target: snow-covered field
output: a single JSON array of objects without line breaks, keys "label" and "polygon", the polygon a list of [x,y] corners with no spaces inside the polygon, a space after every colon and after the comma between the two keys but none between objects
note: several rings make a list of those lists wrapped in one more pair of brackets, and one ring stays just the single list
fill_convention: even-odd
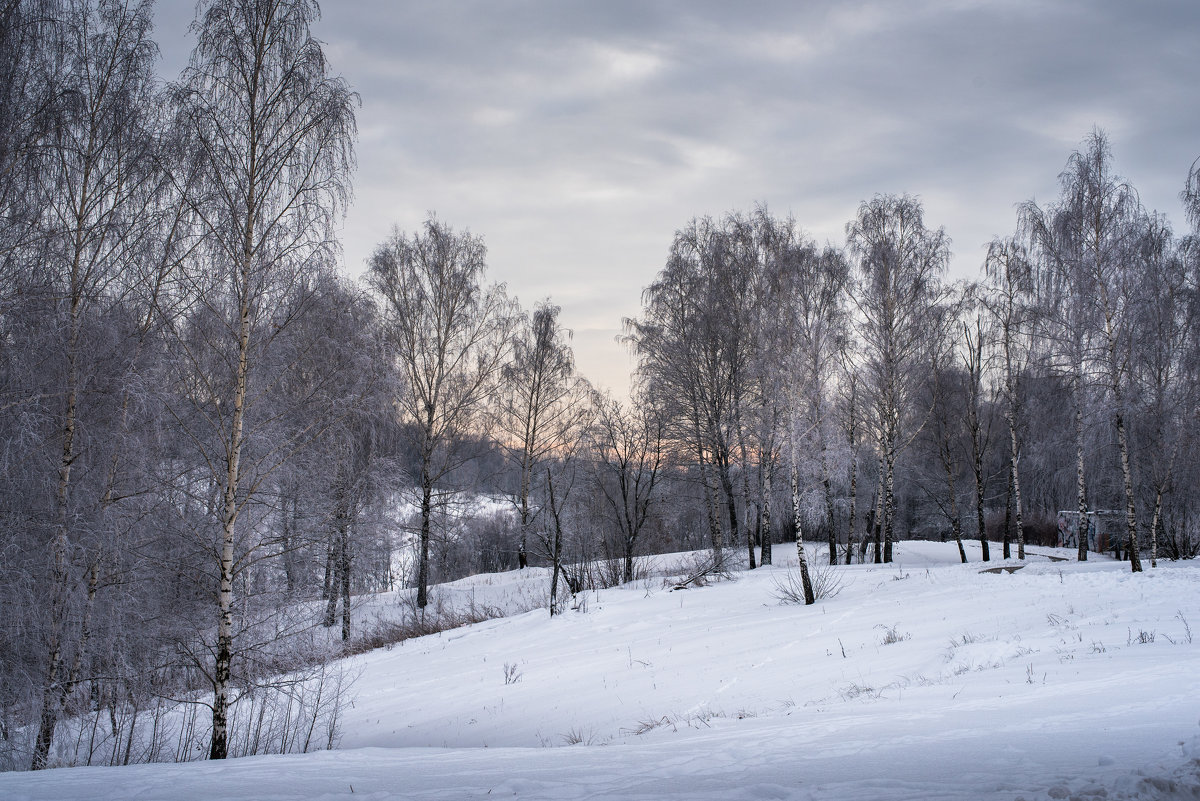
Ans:
[{"label": "snow-covered field", "polygon": [[[774,587],[795,561],[794,548],[776,546],[777,565],[703,587],[671,592],[660,577],[586,596],[578,609],[551,620],[542,609],[426,637],[355,658],[360,674],[339,751],[191,764],[69,769],[0,775],[1,799],[625,799],[1037,799],[1200,798],[1200,642],[1200,563],[1163,563],[1139,576],[1103,556],[1079,565],[1065,552],[1035,548],[1026,566],[1013,573],[982,573],[977,548],[961,566],[953,543],[900,543],[894,565],[845,567],[842,592],[811,607],[779,604]],[[489,606],[524,605],[545,594],[544,572],[470,578],[442,590],[445,596]],[[377,600],[372,611],[386,614],[387,599]]]}]

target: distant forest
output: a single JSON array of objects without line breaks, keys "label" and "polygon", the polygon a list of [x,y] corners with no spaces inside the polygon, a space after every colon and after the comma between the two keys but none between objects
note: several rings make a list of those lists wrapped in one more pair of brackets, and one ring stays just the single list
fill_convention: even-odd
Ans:
[{"label": "distant forest", "polygon": [[[1200,531],[1200,164],[1179,179],[1188,234],[1182,236],[1119,175],[1106,133],[1093,129],[1065,159],[1055,202],[1020,204],[1012,232],[991,241],[977,281],[948,282],[950,239],[913,196],[884,194],[862,201],[841,245],[815,243],[799,222],[761,208],[683,221],[635,319],[623,320],[623,339],[638,361],[629,399],[597,391],[575,370],[570,334],[551,299],[524,308],[488,277],[485,241],[432,215],[378,243],[362,282],[338,274],[335,229],[351,198],[358,99],[309,33],[319,9],[313,0],[205,0],[199,7],[190,62],[174,83],[157,81],[152,3],[129,0],[2,0],[0,10],[0,769],[41,768],[104,752],[106,763],[195,758],[309,747],[292,713],[298,689],[336,656],[375,641],[354,614],[356,595],[397,590],[418,628],[436,613],[436,584],[478,572],[549,567],[546,604],[554,615],[580,591],[637,579],[637,555],[686,549],[708,553],[712,572],[772,563],[772,546],[799,547],[806,598],[814,562],[891,561],[893,542],[911,537],[977,542],[987,558],[1024,558],[1027,543],[1113,550],[1137,572],[1159,560],[1195,557]],[[138,733],[137,722],[182,699],[204,714],[173,748]],[[337,713],[333,687],[304,712],[311,721]],[[92,733],[66,723],[92,714]]]}]

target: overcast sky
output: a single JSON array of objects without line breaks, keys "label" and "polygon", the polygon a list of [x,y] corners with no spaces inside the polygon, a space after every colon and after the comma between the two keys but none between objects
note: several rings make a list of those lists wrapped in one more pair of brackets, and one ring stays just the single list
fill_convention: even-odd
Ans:
[{"label": "overcast sky", "polygon": [[[1018,201],[1055,199],[1057,174],[1094,124],[1108,131],[1119,171],[1134,183],[1147,207],[1166,212],[1178,229],[1185,225],[1177,198],[1190,165],[1200,154],[1200,2],[1021,2],[1017,0],[931,0],[927,2],[651,2],[325,0],[317,32],[332,65],[361,95],[355,197],[342,234],[347,271],[355,275],[393,225],[412,232],[431,210],[452,225],[483,236],[489,247],[490,279],[505,282],[526,308],[547,295],[562,307],[584,375],[624,393],[631,362],[616,338],[623,318],[639,313],[641,292],[664,262],[674,232],[693,217],[748,209],[760,201],[779,215],[791,214],[816,239],[842,244],[844,227],[861,201],[877,193],[914,193],[924,201],[927,226],[944,226],[953,241],[952,277],[975,277],[989,239],[1012,231]],[[191,50],[192,0],[159,0],[157,29],[165,77],[175,78]]]}]

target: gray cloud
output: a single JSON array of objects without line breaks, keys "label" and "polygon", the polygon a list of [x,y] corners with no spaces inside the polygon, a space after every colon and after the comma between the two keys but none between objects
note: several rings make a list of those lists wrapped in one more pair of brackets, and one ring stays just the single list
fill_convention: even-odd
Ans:
[{"label": "gray cloud", "polygon": [[[494,279],[504,281],[527,304],[548,295],[564,306],[564,321],[580,331],[575,343],[583,371],[603,384],[623,387],[629,360],[613,341],[623,316],[638,313],[641,289],[663,263],[673,231],[693,216],[746,208],[760,200],[779,213],[791,213],[815,236],[837,242],[859,202],[877,192],[913,192],[924,198],[929,224],[944,225],[955,243],[955,276],[975,275],[988,239],[1012,230],[1016,202],[1052,199],[1065,158],[1095,123],[1110,132],[1119,169],[1137,185],[1146,204],[1182,221],[1176,197],[1191,161],[1200,155],[1200,79],[1200,6],[1190,2],[1011,2],[1004,0],[854,3],[590,2],[387,2],[383,0],[327,0],[317,34],[327,42],[331,62],[362,94],[356,199],[343,231],[347,268],[354,273],[394,223],[411,231],[429,211],[486,236]],[[159,34],[167,70],[183,65],[190,2],[160,7]]]}]

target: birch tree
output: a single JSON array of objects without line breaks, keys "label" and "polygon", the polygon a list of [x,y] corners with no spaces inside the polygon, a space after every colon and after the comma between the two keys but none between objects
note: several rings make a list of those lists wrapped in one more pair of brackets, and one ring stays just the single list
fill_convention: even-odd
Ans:
[{"label": "birch tree", "polygon": [[511,358],[502,371],[503,382],[497,409],[501,444],[517,468],[517,487],[513,494],[520,525],[518,561],[521,570],[527,566],[527,538],[542,508],[532,501],[534,483],[544,472],[543,463],[568,447],[581,433],[581,425],[587,410],[586,386],[575,373],[573,354],[569,344],[571,332],[559,324],[560,307],[544,301],[537,304],[532,313],[519,319],[512,343]]},{"label": "birch tree", "polygon": [[593,478],[611,520],[617,530],[622,546],[622,582],[627,583],[633,580],[633,559],[640,537],[653,518],[656,504],[659,500],[661,480],[667,458],[664,439],[664,421],[651,401],[643,396],[628,406],[606,394],[595,393],[594,397],[595,417],[592,423],[590,439],[595,458]]},{"label": "birch tree", "polygon": [[985,363],[984,354],[985,332],[983,314],[976,313],[962,323],[962,348],[964,364],[967,374],[966,420],[971,442],[971,458],[974,492],[974,505],[977,537],[980,543],[982,562],[990,561],[990,550],[985,521],[985,492],[986,480],[984,464],[985,454],[990,436],[990,428],[985,420],[984,399],[984,377]]},{"label": "birch tree", "polygon": [[1187,420],[1193,419],[1197,408],[1195,364],[1188,362],[1187,351],[1189,332],[1194,329],[1196,309],[1188,302],[1189,282],[1186,261],[1178,251],[1172,230],[1164,217],[1153,214],[1137,243],[1133,260],[1134,279],[1133,290],[1134,318],[1132,322],[1132,392],[1136,411],[1131,429],[1143,437],[1144,475],[1153,499],[1149,533],[1151,566],[1156,567],[1167,495],[1175,488],[1177,467],[1181,451],[1189,440]]},{"label": "birch tree", "polygon": [[[847,525],[847,545],[845,553],[845,564],[850,565],[853,560],[859,485],[859,473],[858,466],[861,431],[860,387],[857,372],[852,366],[853,358],[852,344],[848,338],[839,351],[839,370],[842,380],[839,387],[840,391],[839,418],[848,448],[847,466],[849,491]],[[864,533],[864,548],[866,534]]]},{"label": "birch tree", "polygon": [[1002,359],[1002,394],[1009,437],[1009,463],[1008,478],[1012,492],[1018,547],[1018,559],[1025,559],[1025,538],[1023,525],[1020,474],[1020,445],[1018,435],[1021,413],[1020,379],[1028,360],[1028,333],[1032,320],[1033,278],[1031,266],[1024,247],[1016,238],[993,240],[989,246],[984,268],[989,286],[982,298],[995,326]]},{"label": "birch tree", "polygon": [[944,494],[936,490],[926,490],[947,520],[962,563],[968,562],[962,538],[962,523],[957,480],[962,464],[963,419],[959,411],[967,404],[967,389],[954,340],[959,334],[960,306],[965,302],[969,289],[956,290],[955,302],[933,310],[932,325],[934,329],[930,348],[929,379],[928,383],[930,419],[926,428],[929,449],[933,451],[940,467],[945,489]]},{"label": "birch tree", "polygon": [[297,441],[266,443],[261,438],[266,421],[256,413],[277,382],[298,365],[288,362],[260,372],[274,347],[295,319],[284,307],[303,308],[294,295],[306,275],[336,254],[333,225],[348,198],[356,98],[341,78],[331,74],[321,46],[309,29],[320,13],[314,0],[209,0],[200,4],[193,29],[198,41],[179,82],[173,86],[179,144],[176,185],[196,217],[201,245],[183,277],[195,308],[189,323],[178,328],[180,397],[190,400],[192,411],[177,411],[215,487],[216,630],[210,675],[213,690],[210,759],[227,757],[230,686],[235,650],[235,578],[259,553],[239,519],[273,470],[316,431],[306,427]]},{"label": "birch tree", "polygon": [[510,349],[516,310],[501,284],[483,285],[487,253],[482,239],[466,231],[459,232],[432,216],[412,235],[396,230],[370,257],[368,280],[382,298],[385,334],[406,387],[394,401],[406,424],[412,427],[417,463],[415,480],[420,519],[417,546],[416,606],[423,611],[428,602],[430,548],[435,511],[459,489],[445,483],[452,472],[471,458],[474,452],[465,446],[467,435],[485,430],[492,411],[488,404],[496,390]]},{"label": "birch tree", "polygon": [[1089,375],[1087,371],[1091,349],[1091,327],[1089,320],[1093,310],[1087,299],[1091,292],[1089,276],[1082,268],[1082,242],[1069,225],[1056,225],[1052,210],[1045,210],[1027,202],[1019,211],[1020,229],[1030,243],[1030,250],[1035,266],[1038,339],[1042,342],[1039,352],[1052,371],[1065,376],[1070,390],[1075,451],[1075,485],[1076,507],[1079,517],[1077,556],[1078,561],[1087,561],[1090,517],[1085,455],[1085,415],[1088,403]]},{"label": "birch tree", "polygon": [[[59,713],[79,678],[88,644],[97,587],[100,548],[94,540],[103,501],[103,482],[80,482],[88,466],[83,456],[88,428],[103,429],[95,417],[103,406],[84,397],[99,383],[90,377],[98,371],[119,371],[114,362],[126,344],[112,327],[128,265],[141,259],[147,231],[145,215],[155,179],[152,121],[154,44],[149,37],[151,14],[149,4],[77,1],[64,4],[46,36],[54,94],[53,105],[42,110],[54,118],[38,138],[37,147],[44,154],[34,195],[45,202],[35,223],[36,261],[31,264],[33,295],[45,297],[52,308],[54,331],[45,343],[62,365],[50,371],[59,382],[45,397],[53,399],[46,410],[55,420],[57,453],[52,532],[48,546],[48,615],[43,696],[32,767],[45,768]],[[71,625],[72,595],[84,595],[77,620]]]},{"label": "birch tree", "polygon": [[858,314],[857,329],[863,353],[864,389],[869,395],[874,411],[881,465],[881,508],[883,535],[883,562],[891,562],[895,514],[895,468],[897,459],[915,432],[911,417],[917,386],[918,365],[924,360],[931,332],[927,323],[944,290],[940,281],[949,260],[949,241],[943,229],[931,230],[924,225],[922,204],[913,196],[878,195],[860,205],[857,217],[846,225],[848,251],[854,266],[856,279],[853,299]]},{"label": "birch tree", "polygon": [[59,36],[54,35],[57,24],[55,5],[49,0],[9,0],[0,4],[0,282],[0,303],[6,304],[13,299],[15,283],[20,274],[22,248],[36,238],[37,228],[35,222],[46,201],[41,180],[46,151],[38,142],[54,120],[61,75],[56,70]]},{"label": "birch tree", "polygon": [[[745,389],[736,388],[746,362],[744,326],[733,319],[743,313],[738,300],[744,290],[745,277],[733,271],[730,253],[734,246],[727,231],[711,218],[702,218],[676,232],[667,264],[643,294],[643,317],[626,321],[626,338],[639,358],[638,371],[665,417],[667,436],[695,455],[710,542],[716,564],[721,565],[723,547],[736,539],[738,531],[736,500],[731,469],[738,448],[733,405]],[[724,502],[726,515],[719,513]]]},{"label": "birch tree", "polygon": [[[1056,331],[1067,344],[1076,401],[1076,432],[1082,432],[1082,396],[1086,367],[1094,366],[1108,397],[1108,411],[1116,433],[1118,460],[1125,502],[1126,541],[1133,573],[1141,571],[1137,534],[1137,517],[1127,421],[1128,386],[1130,378],[1130,327],[1132,320],[1131,296],[1133,276],[1131,262],[1135,243],[1145,225],[1145,216],[1133,187],[1113,172],[1111,151],[1106,134],[1096,128],[1085,140],[1085,148],[1072,154],[1059,178],[1060,196],[1058,203],[1044,210],[1031,201],[1021,206],[1022,225],[1040,259],[1044,284],[1063,289],[1049,294],[1049,301],[1069,311]],[[1086,558],[1084,528],[1086,501],[1081,499],[1080,558]],[[1077,447],[1080,499],[1084,497],[1081,443]]]},{"label": "birch tree", "polygon": [[816,438],[824,505],[829,565],[837,565],[837,530],[829,450],[832,425],[832,383],[837,371],[838,358],[848,336],[847,302],[850,279],[848,262],[840,251],[830,246],[820,250],[814,249],[791,260],[792,269],[799,271],[792,274],[793,303],[786,306],[791,313],[787,321],[794,326],[796,353],[790,372],[800,388],[808,426]]}]

